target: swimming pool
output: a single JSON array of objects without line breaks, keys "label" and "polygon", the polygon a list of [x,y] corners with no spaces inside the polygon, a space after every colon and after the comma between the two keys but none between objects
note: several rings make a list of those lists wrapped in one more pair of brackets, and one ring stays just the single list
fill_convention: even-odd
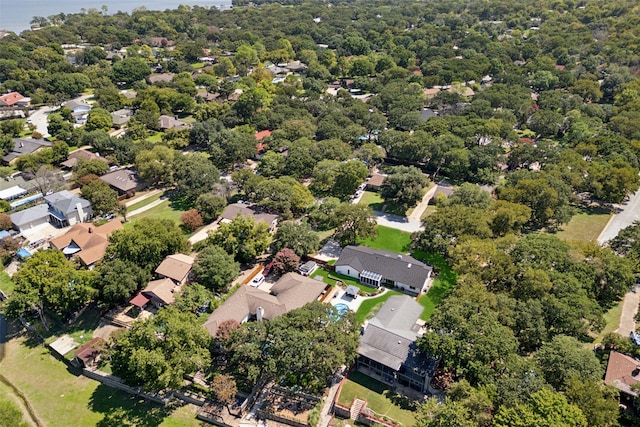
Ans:
[{"label": "swimming pool", "polygon": [[338,315],[341,317],[350,311],[348,310],[350,310],[348,305],[343,303],[337,303],[339,304],[335,304],[334,306],[337,311]]}]

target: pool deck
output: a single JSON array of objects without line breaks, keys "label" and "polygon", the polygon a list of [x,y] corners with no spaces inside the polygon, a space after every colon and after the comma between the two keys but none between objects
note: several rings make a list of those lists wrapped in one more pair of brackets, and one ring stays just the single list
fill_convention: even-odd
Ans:
[{"label": "pool deck", "polygon": [[382,295],[389,290],[383,288],[382,292],[372,297],[367,297],[359,296],[355,299],[349,296],[347,296],[345,290],[341,289],[336,292],[336,296],[331,300],[331,303],[334,307],[338,304],[344,304],[348,306],[351,311],[356,312],[363,301],[368,300],[366,299],[376,298]]}]

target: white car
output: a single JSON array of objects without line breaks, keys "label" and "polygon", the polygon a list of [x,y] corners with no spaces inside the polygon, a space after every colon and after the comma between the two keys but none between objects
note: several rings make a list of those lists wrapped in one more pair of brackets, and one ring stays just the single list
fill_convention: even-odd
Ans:
[{"label": "white car", "polygon": [[265,279],[265,276],[261,273],[257,274],[252,280],[250,284],[250,286],[258,288],[264,281]]}]

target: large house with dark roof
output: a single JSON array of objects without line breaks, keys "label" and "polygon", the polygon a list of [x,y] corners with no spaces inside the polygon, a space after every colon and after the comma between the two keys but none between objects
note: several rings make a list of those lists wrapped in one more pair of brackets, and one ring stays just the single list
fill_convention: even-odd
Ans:
[{"label": "large house with dark roof", "polygon": [[346,246],[335,264],[335,272],[358,279],[363,284],[375,288],[386,286],[392,287],[410,295],[417,295],[428,290],[429,282],[432,272],[432,267],[408,255],[403,255],[381,250],[377,250],[362,246]]},{"label": "large house with dark roof", "polygon": [[437,359],[421,353],[416,344],[416,340],[421,334],[421,326],[417,323],[424,308],[418,302],[406,295],[394,295],[387,300],[373,318],[363,326],[358,349],[358,357],[356,363],[356,368],[366,375],[390,385],[401,393],[403,387],[422,393],[426,393],[437,366]]},{"label": "large house with dark roof", "polygon": [[326,286],[324,282],[308,278],[295,273],[287,273],[280,278],[277,283],[273,285],[269,292],[248,286],[242,286],[211,314],[204,325],[211,336],[215,336],[221,323],[228,320],[234,320],[241,323],[251,320],[269,320],[310,303],[319,299]]},{"label": "large house with dark roof", "polygon": [[20,138],[13,138],[14,144],[13,149],[2,158],[2,162],[6,165],[10,164],[16,161],[18,157],[23,155],[35,153],[37,151],[45,147],[52,147],[52,142],[42,139]]}]

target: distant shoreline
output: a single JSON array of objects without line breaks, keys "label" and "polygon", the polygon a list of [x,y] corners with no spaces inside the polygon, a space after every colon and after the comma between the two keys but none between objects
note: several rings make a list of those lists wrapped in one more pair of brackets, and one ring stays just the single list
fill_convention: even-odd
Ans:
[{"label": "distant shoreline", "polygon": [[107,7],[107,14],[114,14],[120,11],[130,13],[136,8],[145,7],[150,10],[159,10],[176,9],[181,5],[208,7],[216,7],[222,9],[227,9],[231,7],[231,0],[152,0],[62,0],[55,2],[50,2],[42,0],[22,0],[18,2],[11,0],[0,0],[0,30],[12,31],[18,34],[25,30],[30,29],[30,22],[34,16],[47,17],[61,13],[70,14],[80,13],[84,10],[95,9],[101,12],[103,5]]}]

